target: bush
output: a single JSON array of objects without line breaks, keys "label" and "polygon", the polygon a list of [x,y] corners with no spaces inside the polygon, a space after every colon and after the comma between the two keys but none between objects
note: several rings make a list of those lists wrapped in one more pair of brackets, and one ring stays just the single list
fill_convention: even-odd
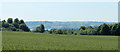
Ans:
[{"label": "bush", "polygon": [[20,24],[20,27],[18,27],[22,30],[26,32],[29,32],[31,30],[24,24]]},{"label": "bush", "polygon": [[42,24],[36,28],[36,32],[44,33],[45,32],[44,25]]},{"label": "bush", "polygon": [[4,22],[3,24],[2,22],[2,27],[7,28],[10,26],[8,23]]},{"label": "bush", "polygon": [[56,32],[56,34],[63,34],[63,31],[61,29],[57,29]]}]

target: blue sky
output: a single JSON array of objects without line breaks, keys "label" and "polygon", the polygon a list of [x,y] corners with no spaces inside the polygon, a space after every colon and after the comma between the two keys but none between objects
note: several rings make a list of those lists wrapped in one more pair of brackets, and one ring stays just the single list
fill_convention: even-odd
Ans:
[{"label": "blue sky", "polygon": [[2,19],[7,19],[8,17],[17,18],[24,19],[26,21],[97,21],[112,22],[117,22],[118,20],[118,6],[117,2],[6,2],[2,3]]}]

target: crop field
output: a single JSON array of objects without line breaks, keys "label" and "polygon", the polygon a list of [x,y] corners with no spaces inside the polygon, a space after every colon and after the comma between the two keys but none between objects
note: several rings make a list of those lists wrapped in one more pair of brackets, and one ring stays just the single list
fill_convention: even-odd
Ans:
[{"label": "crop field", "polygon": [[118,36],[100,36],[90,35],[92,36],[86,35],[66,35],[52,34],[40,33],[24,32],[9,32],[7,31],[5,32],[6,31],[2,32],[2,40],[3,50],[118,50]]}]

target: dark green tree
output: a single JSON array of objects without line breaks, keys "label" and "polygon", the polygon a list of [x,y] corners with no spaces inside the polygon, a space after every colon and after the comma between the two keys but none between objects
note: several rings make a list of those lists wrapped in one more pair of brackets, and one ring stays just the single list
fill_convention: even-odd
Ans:
[{"label": "dark green tree", "polygon": [[118,26],[118,24],[114,24],[110,27],[111,29],[111,33],[112,35],[116,35]]},{"label": "dark green tree", "polygon": [[93,29],[93,27],[91,26],[86,27],[89,29]]},{"label": "dark green tree", "polygon": [[17,17],[14,21],[14,23],[20,24],[19,23],[19,19]]},{"label": "dark green tree", "polygon": [[4,22],[3,24],[2,22],[2,27],[7,28],[10,26],[8,23]]},{"label": "dark green tree", "polygon": [[103,25],[101,25],[97,28],[96,29],[96,34],[98,35],[102,34],[100,33],[101,27]]},{"label": "dark green tree", "polygon": [[18,30],[14,27],[10,27],[6,29],[9,31],[14,31]]},{"label": "dark green tree", "polygon": [[2,23],[5,23],[7,21],[3,20]]},{"label": "dark green tree", "polygon": [[19,28],[19,24],[15,22],[14,24],[13,22],[14,27],[18,29]]},{"label": "dark green tree", "polygon": [[18,27],[22,30],[26,32],[29,32],[31,30],[24,24],[20,24],[20,27]]},{"label": "dark green tree", "polygon": [[110,29],[108,25],[104,23],[101,27],[100,33],[102,34],[100,35],[110,35]]},{"label": "dark green tree", "polygon": [[20,24],[25,24],[24,20],[20,20],[19,23]]},{"label": "dark green tree", "polygon": [[87,30],[85,30],[81,29],[79,32],[80,35],[87,35]]},{"label": "dark green tree", "polygon": [[45,31],[44,25],[42,24],[36,28],[36,32],[44,33]]},{"label": "dark green tree", "polygon": [[81,26],[79,30],[82,30],[80,29],[84,30],[87,28],[85,26]]},{"label": "dark green tree", "polygon": [[10,24],[12,24],[13,23],[13,19],[12,18],[8,18],[7,22]]},{"label": "dark green tree", "polygon": [[120,23],[118,23],[118,26],[116,30],[116,35],[120,36]]}]

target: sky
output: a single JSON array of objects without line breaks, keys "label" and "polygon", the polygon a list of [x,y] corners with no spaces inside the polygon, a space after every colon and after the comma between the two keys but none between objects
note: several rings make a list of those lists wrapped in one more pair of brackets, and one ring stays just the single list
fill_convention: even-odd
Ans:
[{"label": "sky", "polygon": [[56,0],[58,1],[54,0],[49,1],[47,0],[36,0],[32,1],[34,0],[29,0],[29,3],[28,0],[22,0],[18,1],[14,0],[6,1],[8,0],[2,0],[1,9],[1,14],[0,12],[1,19],[6,19],[12,17],[10,18],[15,18],[24,19],[26,21],[95,21],[110,22],[117,22],[118,20],[118,3],[117,1],[119,0],[68,0],[70,1],[66,0]]}]

